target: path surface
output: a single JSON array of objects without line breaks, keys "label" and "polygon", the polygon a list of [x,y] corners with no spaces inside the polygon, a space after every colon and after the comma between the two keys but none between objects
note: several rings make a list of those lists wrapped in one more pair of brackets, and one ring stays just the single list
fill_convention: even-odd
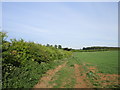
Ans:
[{"label": "path surface", "polygon": [[57,72],[66,65],[66,61],[64,64],[60,65],[56,68],[48,71],[45,76],[43,76],[40,80],[37,85],[34,86],[34,88],[51,88],[52,86],[48,83],[55,74]]},{"label": "path surface", "polygon": [[[82,68],[82,65],[75,64],[74,67],[75,67],[75,71],[76,81],[75,88],[92,88],[92,85],[91,87],[90,82],[87,82],[86,80],[87,78],[85,73],[83,73],[81,72],[85,69]],[[80,69],[79,70],[79,68],[80,68]]]},{"label": "path surface", "polygon": [[[117,78],[118,80],[118,75],[108,74],[97,73],[98,70],[97,69],[95,66],[86,66],[89,64],[84,63],[80,65],[81,64],[76,63],[72,64],[68,63],[71,61],[66,61],[68,62],[65,62],[61,65],[57,66],[55,69],[49,70],[48,71],[39,81],[34,87],[35,88],[102,88],[100,87],[104,88],[109,86],[110,85],[117,85],[118,83]],[[120,76],[119,77],[120,79]]]}]

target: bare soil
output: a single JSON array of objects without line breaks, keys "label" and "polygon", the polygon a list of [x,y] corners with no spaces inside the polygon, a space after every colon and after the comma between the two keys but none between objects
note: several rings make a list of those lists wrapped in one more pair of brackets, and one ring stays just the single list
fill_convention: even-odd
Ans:
[{"label": "bare soil", "polygon": [[[75,64],[74,67],[75,65],[75,69],[76,83],[75,88],[91,88],[92,86],[90,82],[88,81],[85,73],[81,73],[84,69],[83,70],[82,65]],[[79,70],[79,68],[80,68],[80,69]]]},{"label": "bare soil", "polygon": [[97,73],[98,71],[97,67],[93,66],[88,66],[90,67],[86,67],[88,68],[88,72],[92,71],[96,76],[94,78],[95,83],[96,81],[99,82],[100,86],[102,86],[102,88],[105,88],[109,86],[113,86],[120,85],[120,79],[117,78],[120,78],[120,75],[116,74],[107,74],[101,73]]},{"label": "bare soil", "polygon": [[[76,81],[75,86],[74,84],[74,88],[93,88],[97,87],[93,85],[95,81],[96,82],[99,82],[100,86],[100,87],[105,88],[109,86],[111,86],[120,85],[120,80],[117,79],[120,78],[120,75],[114,74],[109,74],[97,73],[98,71],[97,67],[93,66],[88,66],[84,63],[83,65],[74,64],[74,67],[73,67],[75,71],[74,70],[73,77],[75,77]],[[35,88],[51,88],[57,84],[55,83],[51,84],[48,82],[53,81],[55,81],[53,80],[57,78],[54,78],[54,75],[64,67],[66,66],[66,61],[64,64],[60,65],[54,69],[50,70],[48,70],[48,71],[39,81],[34,87]],[[64,88],[64,86],[65,84],[70,82],[71,81],[69,77],[68,75],[68,77],[67,82],[61,82],[62,84],[63,85],[59,88]],[[90,79],[91,78],[86,75],[89,73],[92,72],[94,74],[93,77],[90,77],[93,78],[93,82],[90,81]],[[83,67],[86,67],[87,69],[87,71],[85,71]],[[71,68],[72,67],[68,68],[71,69]]]},{"label": "bare soil", "polygon": [[34,86],[34,88],[52,88],[52,85],[51,87],[49,83],[48,83],[52,78],[55,74],[57,72],[63,67],[66,65],[66,61],[64,64],[60,65],[56,68],[51,70],[47,70],[49,71],[44,75],[46,76],[43,76],[40,80],[37,85]]},{"label": "bare soil", "polygon": [[108,74],[98,73],[97,76],[98,74],[99,78],[98,80],[102,86],[103,87],[112,86],[115,85],[113,86],[120,85],[120,80],[117,79],[120,78],[120,75],[114,74]]}]

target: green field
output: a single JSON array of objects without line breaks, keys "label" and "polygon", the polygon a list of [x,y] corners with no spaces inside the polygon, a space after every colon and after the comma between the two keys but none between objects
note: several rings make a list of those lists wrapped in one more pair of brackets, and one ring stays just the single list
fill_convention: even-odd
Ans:
[{"label": "green field", "polygon": [[104,73],[114,74],[118,74],[118,51],[102,51],[100,52],[76,52],[74,53],[74,57],[78,59],[77,61],[79,62],[86,63],[91,63],[91,65],[92,65],[95,66],[93,65],[97,66],[98,70],[99,68],[99,72]]}]

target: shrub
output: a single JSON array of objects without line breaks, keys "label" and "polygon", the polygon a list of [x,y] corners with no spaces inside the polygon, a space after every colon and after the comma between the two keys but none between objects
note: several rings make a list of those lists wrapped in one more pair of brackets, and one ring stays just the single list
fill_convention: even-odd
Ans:
[{"label": "shrub", "polygon": [[[53,64],[57,64],[53,61],[55,60],[59,61],[60,60],[68,57],[73,53],[66,51],[65,51],[61,49],[57,49],[53,47],[47,47],[40,44],[38,44],[31,42],[27,42],[22,39],[18,40],[14,39],[11,39],[11,42],[5,41],[5,39],[3,43],[2,44],[2,71],[3,79],[2,77],[3,83],[3,88],[21,88],[25,87],[27,88],[31,87],[36,83],[38,82],[40,76],[44,73],[49,69],[55,65]],[[29,83],[30,82],[32,83]]]}]

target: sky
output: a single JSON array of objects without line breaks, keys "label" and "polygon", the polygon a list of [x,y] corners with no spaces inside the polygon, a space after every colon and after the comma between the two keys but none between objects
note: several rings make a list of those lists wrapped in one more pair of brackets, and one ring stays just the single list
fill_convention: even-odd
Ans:
[{"label": "sky", "polygon": [[2,31],[2,3],[0,1],[0,31]]},{"label": "sky", "polygon": [[26,41],[31,41],[45,45],[48,44],[55,45],[55,44],[59,45],[59,44],[63,46],[63,47],[76,48],[78,49],[83,47],[92,46],[118,46],[118,3],[116,2],[3,2],[2,5],[2,30],[8,32],[8,38],[7,40],[15,38],[18,39],[22,38]]}]

